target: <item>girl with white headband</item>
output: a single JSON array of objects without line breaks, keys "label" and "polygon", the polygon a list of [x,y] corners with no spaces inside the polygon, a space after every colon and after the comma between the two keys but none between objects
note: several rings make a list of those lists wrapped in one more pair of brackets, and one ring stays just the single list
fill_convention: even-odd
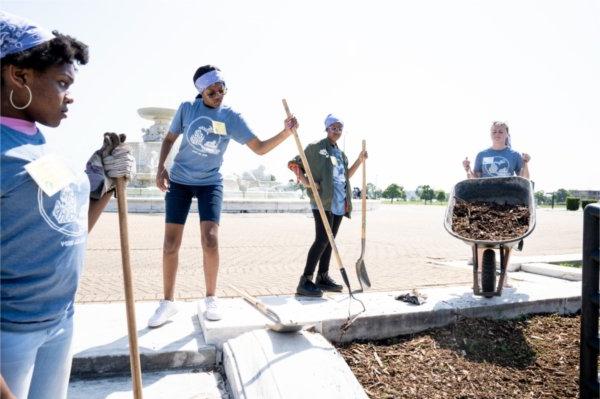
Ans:
[{"label": "girl with white headband", "polygon": [[[324,139],[308,145],[305,150],[306,157],[317,186],[329,224],[335,238],[344,216],[349,217],[352,209],[350,185],[349,179],[353,176],[360,165],[368,156],[366,151],[360,153],[355,162],[349,167],[348,157],[337,147],[337,142],[341,136],[344,126],[343,121],[330,113],[325,120],[325,128],[327,135]],[[344,287],[336,283],[328,274],[332,249],[312,192],[308,191],[315,223],[315,238],[309,250],[304,270],[300,278],[296,291],[296,295],[319,297],[323,295],[323,291],[341,292]],[[288,163],[288,167],[295,173],[298,181],[309,187],[309,182],[305,174],[300,158],[298,156]],[[317,277],[313,283],[313,277],[318,264]]]},{"label": "girl with white headband", "polygon": [[72,360],[73,317],[75,296],[83,264],[88,233],[109,201],[115,177],[129,177],[133,160],[123,142],[126,137],[111,133],[105,133],[105,145],[92,155],[85,173],[72,171],[57,154],[52,153],[39,126],[58,127],[67,115],[69,106],[74,102],[70,89],[76,77],[76,65],[88,63],[88,48],[84,43],[55,31],[51,33],[22,18],[0,11],[0,59],[1,63],[0,154],[0,286],[0,398],[66,398]]},{"label": "girl with white headband", "polygon": [[[298,125],[294,117],[286,118],[283,131],[264,141],[258,139],[241,115],[228,106],[222,105],[227,89],[224,77],[219,69],[210,65],[199,67],[192,78],[199,93],[195,100],[181,103],[162,144],[156,180],[157,187],[165,192],[166,220],[163,253],[163,278],[164,298],[148,322],[148,327],[159,327],[178,311],[173,297],[174,292],[178,258],[184,227],[193,197],[197,198],[200,223],[206,293],[205,304],[205,317],[209,320],[219,320],[222,316],[218,306],[216,295],[217,276],[219,265],[218,232],[223,196],[223,185],[220,170],[225,152],[230,140],[246,145],[258,155],[264,155],[284,141]],[[170,171],[166,171],[164,163],[176,139],[183,134],[182,140]]]}]

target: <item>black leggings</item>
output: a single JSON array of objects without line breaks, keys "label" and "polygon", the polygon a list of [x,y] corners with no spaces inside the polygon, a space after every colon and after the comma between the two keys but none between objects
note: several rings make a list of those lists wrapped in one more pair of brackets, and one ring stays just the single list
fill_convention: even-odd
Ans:
[{"label": "black leggings", "polygon": [[[332,249],[328,239],[327,234],[318,210],[312,210],[315,222],[315,239],[309,251],[303,275],[311,277],[313,276],[318,261],[319,263],[318,273],[320,274],[328,272]],[[329,211],[325,212],[334,236],[335,238],[344,215],[335,215]]]}]

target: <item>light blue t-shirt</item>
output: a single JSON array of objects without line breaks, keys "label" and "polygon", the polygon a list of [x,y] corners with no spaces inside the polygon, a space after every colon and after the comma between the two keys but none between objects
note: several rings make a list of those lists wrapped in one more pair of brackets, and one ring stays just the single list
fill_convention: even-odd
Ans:
[{"label": "light blue t-shirt", "polygon": [[517,175],[521,171],[522,165],[522,158],[520,153],[507,146],[504,150],[495,150],[491,148],[479,152],[476,158],[474,168],[474,172],[479,172],[482,177],[503,177]]},{"label": "light blue t-shirt", "polygon": [[177,154],[174,159],[169,176],[171,180],[179,184],[194,185],[215,185],[222,184],[222,177],[220,171],[224,153],[231,139],[241,144],[245,144],[250,140],[256,137],[242,116],[226,105],[215,109],[205,106],[202,99],[197,99],[193,102],[185,102],[180,105],[174,117],[170,127],[170,132],[176,134],[184,134]]},{"label": "light blue t-shirt", "polygon": [[78,174],[73,182],[50,198],[42,191],[24,168],[26,164],[47,154],[45,139],[39,130],[35,135],[30,136],[1,125],[0,131],[0,264],[1,304],[0,329],[8,331],[34,331],[52,327],[73,313],[73,303],[84,260],[88,226],[88,213],[90,188],[88,179],[85,173]]},{"label": "light blue t-shirt", "polygon": [[333,148],[331,156],[336,158],[336,163],[333,167],[333,194],[331,208],[333,215],[345,215],[346,211],[346,186],[345,165],[341,150],[338,148]]}]

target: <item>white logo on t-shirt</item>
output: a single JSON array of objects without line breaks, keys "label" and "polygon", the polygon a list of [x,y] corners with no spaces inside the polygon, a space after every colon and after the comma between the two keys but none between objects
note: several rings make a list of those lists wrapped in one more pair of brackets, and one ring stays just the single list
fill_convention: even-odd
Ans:
[{"label": "white logo on t-shirt", "polygon": [[491,156],[487,157],[483,157],[482,164],[482,168],[486,175],[493,176],[511,176],[510,169],[510,165],[509,161],[505,158],[501,156]]},{"label": "white logo on t-shirt", "polygon": [[[86,234],[87,226],[88,208],[86,203],[82,204],[78,204],[76,192],[79,188],[77,183],[71,183],[54,196],[50,197],[46,196],[38,186],[38,208],[42,217],[51,228],[65,235],[73,237],[78,237]],[[50,208],[50,212],[45,211],[47,206]],[[59,198],[55,199],[58,194]]]},{"label": "white logo on t-shirt", "polygon": [[221,135],[214,134],[213,129],[213,120],[207,117],[201,116],[190,123],[189,127],[186,133],[186,138],[191,146],[197,151],[201,153],[215,155],[220,153],[219,145],[221,141]]}]

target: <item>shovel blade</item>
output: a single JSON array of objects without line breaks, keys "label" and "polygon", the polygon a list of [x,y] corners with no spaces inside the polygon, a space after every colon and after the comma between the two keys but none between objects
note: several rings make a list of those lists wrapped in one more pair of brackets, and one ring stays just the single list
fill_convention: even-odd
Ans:
[{"label": "shovel blade", "polygon": [[276,323],[268,326],[270,330],[280,333],[290,333],[297,332],[301,330],[302,330],[303,326],[295,323],[291,324]]},{"label": "shovel blade", "polygon": [[367,273],[366,266],[364,262],[364,259],[362,257],[357,260],[356,265],[356,271],[357,277],[361,284],[369,288],[371,287],[371,283],[369,277]]}]

